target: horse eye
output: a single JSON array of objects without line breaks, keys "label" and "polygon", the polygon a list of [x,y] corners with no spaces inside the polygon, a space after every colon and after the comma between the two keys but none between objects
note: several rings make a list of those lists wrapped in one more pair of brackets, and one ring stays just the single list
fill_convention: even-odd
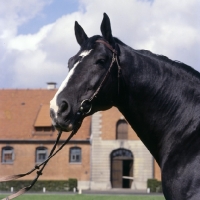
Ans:
[{"label": "horse eye", "polygon": [[80,63],[82,60],[82,56],[79,56],[75,59],[77,60],[75,61]]},{"label": "horse eye", "polygon": [[105,63],[105,59],[100,59],[96,61],[96,64],[103,65]]},{"label": "horse eye", "polygon": [[78,59],[79,62],[83,61],[82,60],[82,56],[79,56]]}]

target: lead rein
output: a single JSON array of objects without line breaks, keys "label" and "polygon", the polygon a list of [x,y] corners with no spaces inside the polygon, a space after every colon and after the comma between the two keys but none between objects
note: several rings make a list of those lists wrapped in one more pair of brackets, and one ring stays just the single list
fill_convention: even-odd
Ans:
[{"label": "lead rein", "polygon": [[30,174],[37,169],[38,169],[42,166],[43,167],[39,170],[37,172],[36,178],[34,179],[30,185],[21,189],[17,192],[9,196],[2,199],[3,200],[10,200],[15,198],[26,192],[31,189],[34,185],[35,183],[42,174],[42,172],[49,160],[57,154],[69,141],[73,136],[75,133],[76,135],[77,130],[73,130],[69,136],[61,146],[55,152],[55,149],[59,141],[62,134],[62,131],[59,131],[58,134],[57,138],[51,151],[48,157],[45,161],[38,165],[34,165],[36,166],[31,170],[28,172],[24,174],[13,175],[1,178],[0,177],[0,182],[4,182],[17,179],[25,176]]}]

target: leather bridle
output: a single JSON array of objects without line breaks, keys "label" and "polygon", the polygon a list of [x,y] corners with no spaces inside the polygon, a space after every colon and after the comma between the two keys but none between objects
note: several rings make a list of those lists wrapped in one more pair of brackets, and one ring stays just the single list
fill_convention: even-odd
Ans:
[{"label": "leather bridle", "polygon": [[38,165],[34,165],[36,166],[28,172],[23,174],[13,175],[0,178],[0,182],[4,182],[18,179],[19,178],[23,177],[30,174],[36,170],[38,170],[35,178],[29,186],[23,188],[17,192],[9,196],[2,199],[3,200],[9,200],[21,195],[31,189],[38,179],[42,174],[42,172],[49,160],[59,152],[69,141],[72,137],[76,134],[80,127],[83,119],[85,116],[89,114],[92,109],[92,103],[95,97],[96,99],[98,94],[99,94],[100,90],[107,79],[112,68],[115,62],[116,62],[118,69],[118,95],[119,93],[119,80],[121,72],[121,68],[119,64],[119,52],[110,45],[107,41],[100,39],[99,39],[95,42],[104,44],[108,49],[112,51],[112,60],[107,72],[106,73],[99,86],[91,97],[82,101],[79,109],[75,116],[75,119],[76,125],[69,136],[63,144],[55,151],[55,149],[60,139],[62,132],[63,131],[59,131],[58,134],[57,138],[51,151],[48,157],[45,161]]},{"label": "leather bridle", "polygon": [[[119,52],[110,45],[107,41],[100,39],[95,41],[98,43],[101,43],[105,45],[108,49],[112,51],[112,60],[110,65],[106,73],[99,86],[94,93],[89,99],[86,99],[81,102],[81,104],[80,108],[77,114],[80,114],[79,112],[84,115],[85,115],[89,114],[92,108],[92,101],[95,99],[93,98],[97,98],[97,94],[98,96],[100,90],[107,79],[112,68],[114,64],[114,62],[116,62],[118,69],[118,96],[119,94],[119,88],[120,88],[119,84],[119,80],[121,73],[121,68],[119,62]],[[86,109],[84,108],[86,104],[90,105],[89,108]]]}]

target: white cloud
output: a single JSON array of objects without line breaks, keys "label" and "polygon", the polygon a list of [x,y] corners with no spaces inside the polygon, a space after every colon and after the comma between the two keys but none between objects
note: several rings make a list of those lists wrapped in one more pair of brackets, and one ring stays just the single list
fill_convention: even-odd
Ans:
[{"label": "white cloud", "polygon": [[8,45],[8,49],[15,49],[20,51],[27,50],[37,50],[39,47],[39,45],[43,39],[47,36],[48,32],[52,30],[53,24],[49,24],[40,29],[41,30],[37,33],[32,35],[32,34],[23,35],[19,35],[9,40]]},{"label": "white cloud", "polygon": [[17,32],[17,28],[21,25],[37,15],[38,15],[45,5],[51,3],[51,0],[47,1],[43,0],[30,0],[26,1],[22,0],[14,0],[16,1],[10,0],[0,0],[0,38],[10,38],[10,36],[14,36]]},{"label": "white cloud", "polygon": [[[34,51],[25,50],[27,51],[23,51],[23,53],[19,53],[17,58],[13,66],[13,68],[15,72],[15,77],[14,81],[18,83],[20,87],[24,87],[26,88],[31,86],[32,85],[27,85],[27,83],[30,83],[35,86],[33,87],[40,88],[46,83],[50,81],[48,80],[55,80],[60,74],[60,72],[67,74],[67,69],[66,67],[63,71],[63,66],[58,63],[53,62],[46,59],[46,52],[39,50],[32,52]],[[14,83],[11,87],[15,87]]]},{"label": "white cloud", "polygon": [[[154,2],[142,0],[126,0],[126,2],[119,0],[110,0],[102,3],[102,0],[81,0],[79,9],[75,12],[61,17],[52,24],[42,27],[38,33],[30,35],[17,35],[17,29],[19,25],[26,22],[31,18],[41,12],[45,1],[37,0],[25,1],[19,0],[9,9],[7,13],[2,12],[2,6],[0,9],[0,27],[4,27],[0,33],[0,45],[4,47],[0,51],[4,55],[0,59],[0,86],[9,87],[44,87],[46,81],[55,81],[60,84],[67,74],[67,60],[79,50],[74,34],[74,21],[77,20],[85,30],[89,37],[100,33],[100,26],[104,11],[108,14],[111,20],[113,35],[117,37],[130,46],[136,49],[148,49],[155,53],[165,55],[172,59],[181,61],[194,67],[200,71],[200,34],[199,36],[200,28],[200,13],[198,9],[200,6],[199,0],[167,0],[169,1],[155,0]],[[4,10],[8,7],[10,1],[4,1]],[[1,77],[9,74],[9,78]],[[7,79],[11,83],[3,83]],[[5,22],[8,18],[8,24]],[[19,3],[23,1],[23,5]]]}]

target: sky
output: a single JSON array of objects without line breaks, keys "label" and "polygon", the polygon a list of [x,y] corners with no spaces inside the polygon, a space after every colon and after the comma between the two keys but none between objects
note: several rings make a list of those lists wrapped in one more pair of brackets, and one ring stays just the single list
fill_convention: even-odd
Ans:
[{"label": "sky", "polygon": [[105,1],[99,0],[30,0],[26,1],[22,0],[0,0],[0,89],[9,89],[46,88],[46,82],[56,82],[58,87],[66,77],[68,72],[68,59],[78,52],[79,48],[74,35],[74,22],[78,21],[85,31],[88,36],[100,34],[100,25],[103,17],[103,13],[106,12],[111,20],[112,31],[113,35],[119,38],[125,43],[135,49],[145,49],[157,54],[165,55],[171,59],[180,61],[200,71],[200,0],[170,0],[166,1],[162,0],[109,0]]}]

